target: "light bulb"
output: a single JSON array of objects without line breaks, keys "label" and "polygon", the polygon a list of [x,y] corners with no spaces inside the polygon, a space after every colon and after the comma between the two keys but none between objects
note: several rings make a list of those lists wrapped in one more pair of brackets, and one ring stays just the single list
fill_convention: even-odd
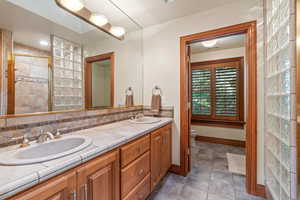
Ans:
[{"label": "light bulb", "polygon": [[44,46],[48,46],[49,45],[48,41],[42,40],[38,43],[40,43],[40,45]]},{"label": "light bulb", "polygon": [[76,12],[80,10],[84,7],[84,3],[83,0],[61,0],[60,2],[63,6],[72,11]]},{"label": "light bulb", "polygon": [[98,26],[103,26],[107,24],[108,23],[108,19],[103,15],[97,14],[98,13],[93,13],[90,17],[89,19],[90,21]]},{"label": "light bulb", "polygon": [[203,41],[202,44],[204,47],[210,48],[215,46],[217,42],[216,38],[215,40]]},{"label": "light bulb", "polygon": [[116,36],[119,37],[125,34],[126,32],[124,28],[123,27],[113,26],[112,26],[110,30],[111,33]]}]

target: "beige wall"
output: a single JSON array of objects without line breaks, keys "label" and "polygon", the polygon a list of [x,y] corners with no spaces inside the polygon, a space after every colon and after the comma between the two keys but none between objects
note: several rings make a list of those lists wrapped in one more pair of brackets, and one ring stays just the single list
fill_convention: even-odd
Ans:
[{"label": "beige wall", "polygon": [[91,43],[86,44],[84,47],[86,51],[87,57],[106,53],[111,52],[115,52],[115,85],[114,106],[125,105],[125,91],[130,85],[134,92],[134,104],[139,105],[143,104],[143,88],[142,53],[142,32],[138,31],[134,32],[128,33],[123,41],[120,41],[111,37],[110,38],[98,41],[90,41]]},{"label": "beige wall", "polygon": [[236,57],[240,57],[245,55],[245,48],[243,47],[239,47],[241,48],[235,48],[219,50],[207,52],[199,53],[193,53],[191,56],[191,61],[194,62],[206,61],[213,60],[228,58]]},{"label": "beige wall", "polygon": [[144,41],[143,45],[144,51],[144,104],[150,104],[151,98],[151,91],[154,85],[158,85],[163,90],[162,104],[174,106],[175,109],[174,114],[175,122],[173,126],[173,164],[179,164],[180,162],[180,101],[180,93],[179,89],[180,81],[180,63],[179,48],[180,36],[182,36],[205,31],[222,27],[259,19],[258,24],[258,42],[258,57],[258,112],[259,110],[258,120],[258,183],[264,184],[263,163],[263,127],[264,111],[263,106],[264,102],[263,95],[263,52],[263,17],[262,2],[258,0],[249,0],[245,1],[236,1],[225,6],[181,18],[157,25],[152,26],[144,29],[143,37]]},{"label": "beige wall", "polygon": [[[236,140],[240,140],[244,141],[245,139],[245,129],[228,128],[224,128],[218,127],[193,125],[192,128],[195,132],[197,135],[202,136],[214,137],[219,138]],[[241,48],[236,48],[219,50],[207,52],[197,53],[193,53],[191,56],[191,62],[196,62],[214,60],[222,59],[227,58],[238,57],[245,56],[245,48],[243,47],[239,47]],[[247,77],[246,71],[247,73],[246,64],[244,67],[244,73],[245,71],[244,77]],[[244,99],[246,99],[246,87],[245,85],[244,92]],[[245,105],[244,112],[245,116],[244,119],[246,116],[246,103]]]}]

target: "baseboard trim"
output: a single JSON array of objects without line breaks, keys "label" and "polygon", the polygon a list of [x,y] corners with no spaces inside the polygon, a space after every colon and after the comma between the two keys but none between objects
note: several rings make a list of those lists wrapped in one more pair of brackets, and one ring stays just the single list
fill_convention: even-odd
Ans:
[{"label": "baseboard trim", "polygon": [[197,141],[209,142],[214,143],[228,145],[241,147],[245,147],[246,145],[245,141],[235,140],[219,138],[203,136],[196,136],[195,139]]},{"label": "baseboard trim", "polygon": [[184,176],[183,172],[180,166],[178,165],[176,165],[172,164],[170,170],[169,168],[169,172],[179,175]]},{"label": "baseboard trim", "polygon": [[263,198],[266,198],[266,187],[264,185],[258,184],[257,183],[256,188],[255,195]]}]

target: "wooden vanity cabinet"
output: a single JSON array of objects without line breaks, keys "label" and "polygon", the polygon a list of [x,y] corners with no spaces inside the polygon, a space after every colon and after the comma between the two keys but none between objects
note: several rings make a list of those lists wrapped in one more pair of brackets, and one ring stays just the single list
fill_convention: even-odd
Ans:
[{"label": "wooden vanity cabinet", "polygon": [[119,193],[120,195],[119,186],[119,175],[120,171],[119,162],[119,154],[118,149],[104,156],[100,156],[100,157],[88,162],[77,170],[77,182],[78,200],[119,200]]},{"label": "wooden vanity cabinet", "polygon": [[28,190],[13,197],[9,199],[12,200],[76,200],[76,174],[73,170],[72,172],[65,173],[47,181],[39,185]]},{"label": "wooden vanity cabinet", "polygon": [[168,125],[155,131],[151,133],[151,191],[155,190],[154,189],[168,171],[171,166],[171,148],[172,144],[171,143],[171,125]]},{"label": "wooden vanity cabinet", "polygon": [[99,156],[70,170],[48,180],[8,199],[10,200],[121,200],[146,200],[149,195],[167,172],[171,165],[171,124],[167,125],[133,141],[107,153]]}]

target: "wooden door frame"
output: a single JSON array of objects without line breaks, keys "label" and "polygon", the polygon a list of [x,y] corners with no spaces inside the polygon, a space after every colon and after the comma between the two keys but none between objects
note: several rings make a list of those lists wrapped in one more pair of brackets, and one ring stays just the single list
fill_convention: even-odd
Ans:
[{"label": "wooden door frame", "polygon": [[104,61],[102,60],[110,59],[110,74],[111,78],[110,83],[111,91],[110,98],[110,107],[113,107],[114,105],[114,78],[115,60],[115,56],[114,52],[110,52],[108,53],[102,54],[90,57],[85,58],[85,108],[87,109],[91,109],[92,107],[92,82],[91,84],[92,79],[91,72],[92,74],[91,67],[91,63],[99,61]]},{"label": "wooden door frame", "polygon": [[264,196],[264,186],[257,184],[257,44],[256,21],[248,22],[204,32],[184,36],[180,37],[180,114],[180,166],[174,167],[177,172],[182,175],[187,175],[188,171],[190,149],[189,144],[189,137],[188,123],[190,123],[188,119],[188,80],[188,70],[186,64],[186,59],[187,55],[186,50],[186,46],[192,43],[198,42],[202,40],[212,39],[231,35],[244,34],[246,35],[246,59],[248,69],[247,80],[248,85],[247,92],[247,99],[248,103],[247,107],[246,132],[246,186],[247,192],[259,196]]}]

